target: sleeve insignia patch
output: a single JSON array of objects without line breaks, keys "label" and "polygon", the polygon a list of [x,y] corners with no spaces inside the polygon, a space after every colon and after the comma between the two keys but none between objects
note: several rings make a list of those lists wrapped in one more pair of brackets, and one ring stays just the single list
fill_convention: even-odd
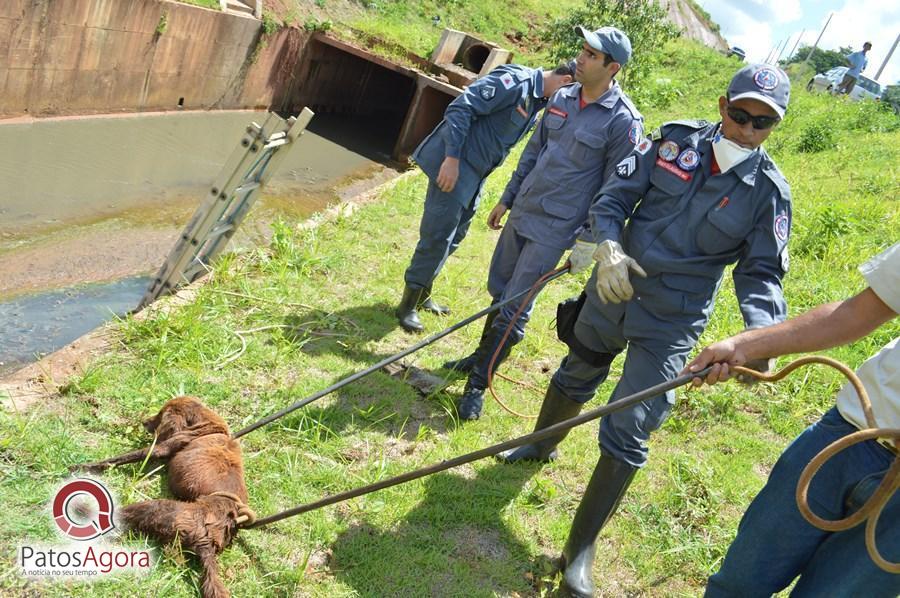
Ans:
[{"label": "sleeve insignia patch", "polygon": [[630,178],[637,169],[637,160],[635,155],[631,154],[616,165],[616,174],[621,178]]}]

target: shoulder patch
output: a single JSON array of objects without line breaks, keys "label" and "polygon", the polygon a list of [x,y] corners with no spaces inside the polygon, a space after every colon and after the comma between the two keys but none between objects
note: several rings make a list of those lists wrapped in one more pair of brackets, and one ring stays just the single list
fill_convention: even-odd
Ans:
[{"label": "shoulder patch", "polygon": [[655,129],[650,133],[649,137],[651,141],[656,141],[661,139],[662,137],[662,132],[661,127],[659,127]]},{"label": "shoulder patch", "polygon": [[628,139],[632,145],[637,145],[640,141],[643,134],[643,130],[641,122],[637,120],[634,120],[631,125],[628,132]]},{"label": "shoulder patch", "polygon": [[515,81],[514,81],[512,76],[508,73],[504,73],[504,74],[500,76],[500,81],[505,89],[510,89],[515,85]]},{"label": "shoulder patch", "polygon": [[774,224],[774,233],[777,238],[782,241],[786,241],[788,237],[790,228],[790,221],[788,216],[784,212],[776,217]]},{"label": "shoulder patch", "polygon": [[649,138],[645,138],[639,142],[635,149],[639,154],[644,155],[647,153],[652,146],[652,140]]},{"label": "shoulder patch", "polygon": [[483,100],[490,101],[495,96],[496,90],[495,86],[489,85],[482,85],[480,91],[480,95]]}]

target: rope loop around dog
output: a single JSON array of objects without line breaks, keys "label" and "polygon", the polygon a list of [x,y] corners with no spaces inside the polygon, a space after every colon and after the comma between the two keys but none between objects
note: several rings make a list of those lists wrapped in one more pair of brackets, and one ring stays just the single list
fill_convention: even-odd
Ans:
[{"label": "rope loop around dog", "polygon": [[[733,367],[734,371],[752,376],[762,381],[777,382],[799,367],[813,363],[826,365],[840,371],[850,382],[856,392],[869,427],[843,437],[832,443],[817,454],[804,469],[799,478],[795,496],[800,512],[810,524],[822,530],[832,532],[845,531],[866,520],[865,541],[867,552],[878,567],[892,574],[900,574],[900,563],[887,561],[877,548],[876,537],[877,524],[884,508],[900,486],[900,429],[878,428],[869,398],[860,378],[848,367],[839,361],[823,356],[808,356],[793,361],[777,372],[768,374],[742,367]],[[893,440],[895,459],[876,490],[860,509],[846,518],[838,520],[827,520],[816,515],[809,506],[808,491],[813,478],[827,461],[843,450],[861,442],[874,439]]]},{"label": "rope loop around dog", "polygon": [[256,522],[257,517],[254,511],[235,494],[227,491],[217,491],[210,494],[209,496],[221,496],[229,499],[235,502],[238,508],[238,516],[235,521],[238,526],[249,526]]}]

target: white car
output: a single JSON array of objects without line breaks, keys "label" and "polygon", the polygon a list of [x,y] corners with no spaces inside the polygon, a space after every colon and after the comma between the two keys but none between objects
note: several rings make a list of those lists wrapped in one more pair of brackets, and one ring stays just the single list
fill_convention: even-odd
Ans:
[{"label": "white car", "polygon": [[[839,66],[841,67],[835,67],[824,73],[819,73],[807,83],[807,91],[824,91],[833,92],[843,79],[848,67]],[[876,100],[880,99],[883,92],[882,86],[877,82],[863,75],[860,75],[855,86],[849,95],[852,100],[860,100],[867,99]]]}]

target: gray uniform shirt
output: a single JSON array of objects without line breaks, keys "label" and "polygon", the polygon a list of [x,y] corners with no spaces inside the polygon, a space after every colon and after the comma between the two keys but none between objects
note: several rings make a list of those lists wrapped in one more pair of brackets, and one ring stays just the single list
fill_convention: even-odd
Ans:
[{"label": "gray uniform shirt", "polygon": [[581,85],[577,83],[559,90],[550,100],[543,117],[525,148],[515,171],[499,201],[511,209],[508,221],[520,235],[530,240],[559,249],[568,249],[588,222],[588,212],[592,201],[619,161],[630,153],[642,136],[641,115],[617,84],[594,102],[580,108]]},{"label": "gray uniform shirt", "polygon": [[612,240],[621,242],[626,253],[638,261],[649,277],[630,277],[645,306],[663,314],[708,315],[725,266],[737,262],[733,272],[734,286],[747,328],[763,327],[783,320],[787,312],[780,281],[788,266],[787,246],[791,224],[791,206],[789,185],[762,147],[726,173],[712,174],[714,158],[711,141],[719,126],[701,121],[679,121],[663,125],[660,130],[641,142],[619,165],[590,212],[595,241]]}]

